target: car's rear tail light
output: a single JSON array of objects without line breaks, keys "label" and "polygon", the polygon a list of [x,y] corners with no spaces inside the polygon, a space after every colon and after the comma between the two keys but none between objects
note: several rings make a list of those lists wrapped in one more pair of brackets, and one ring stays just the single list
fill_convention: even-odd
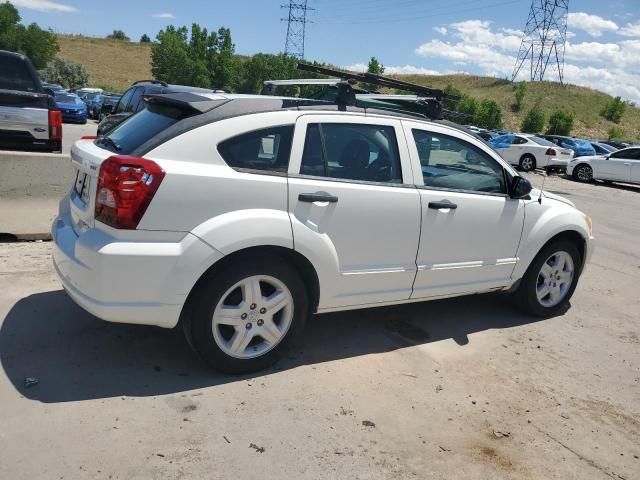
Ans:
[{"label": "car's rear tail light", "polygon": [[48,113],[49,135],[49,141],[62,141],[62,115],[61,111],[57,110],[49,110]]},{"label": "car's rear tail light", "polygon": [[548,148],[546,152],[546,155],[552,156],[556,156],[557,154],[556,150],[553,148]]},{"label": "car's rear tail light", "polygon": [[81,136],[80,139],[83,140],[93,140],[97,139],[97,136]]},{"label": "car's rear tail light", "polygon": [[97,187],[95,209],[95,219],[115,228],[122,229],[136,229],[165,175],[164,171],[153,161],[138,157],[122,155],[116,155],[108,158],[101,164]]}]

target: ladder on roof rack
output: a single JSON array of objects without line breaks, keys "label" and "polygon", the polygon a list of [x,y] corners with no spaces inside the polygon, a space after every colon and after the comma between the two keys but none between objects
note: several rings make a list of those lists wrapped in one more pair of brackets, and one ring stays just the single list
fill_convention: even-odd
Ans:
[{"label": "ladder on roof rack", "polygon": [[[296,68],[307,72],[335,77],[334,79],[311,79],[269,80],[264,82],[262,95],[274,95],[276,86],[290,86],[323,85],[337,88],[335,103],[343,107],[356,105],[357,100],[362,102],[373,101],[397,107],[411,107],[412,113],[418,113],[432,119],[440,119],[443,111],[442,99],[459,100],[457,96],[447,95],[443,91],[369,73],[357,73],[332,69],[303,63],[299,63]],[[366,90],[358,90],[353,88],[358,82],[412,92],[414,95],[372,93]]]}]

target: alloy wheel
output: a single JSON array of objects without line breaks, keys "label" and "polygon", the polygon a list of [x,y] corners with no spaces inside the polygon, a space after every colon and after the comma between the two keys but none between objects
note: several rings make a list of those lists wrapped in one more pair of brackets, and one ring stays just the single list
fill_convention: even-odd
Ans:
[{"label": "alloy wheel", "polygon": [[559,304],[567,295],[573,282],[575,271],[573,260],[570,254],[564,251],[559,251],[550,256],[543,264],[537,278],[536,289],[536,295],[539,303],[545,307],[553,307]]},{"label": "alloy wheel", "polygon": [[531,171],[533,168],[533,159],[529,157],[526,157],[521,160],[521,168],[525,171]]},{"label": "alloy wheel", "polygon": [[583,166],[578,167],[576,174],[579,180],[583,182],[588,182],[592,180],[593,176],[593,172],[590,166],[586,165],[581,165]]},{"label": "alloy wheel", "polygon": [[232,357],[242,359],[254,358],[265,354],[277,346],[284,338],[292,322],[294,310],[294,303],[290,291],[284,283],[272,276],[260,275],[246,278],[236,283],[223,294],[214,311],[212,319],[213,337],[219,348],[226,354]]}]

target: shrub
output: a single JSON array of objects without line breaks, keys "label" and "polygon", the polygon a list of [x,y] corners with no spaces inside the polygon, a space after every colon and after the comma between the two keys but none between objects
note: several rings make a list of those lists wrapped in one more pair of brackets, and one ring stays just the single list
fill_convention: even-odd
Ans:
[{"label": "shrub", "polygon": [[615,123],[619,123],[626,109],[626,103],[622,100],[620,96],[617,96],[608,103],[600,113],[603,117]]},{"label": "shrub", "polygon": [[[462,97],[462,92],[456,87],[449,83],[444,89],[445,95],[449,95],[453,96]],[[452,100],[445,98],[443,104],[444,108],[451,110],[455,110],[457,102],[457,100]]]},{"label": "shrub", "polygon": [[62,85],[65,88],[80,88],[86,86],[89,81],[89,76],[85,68],[82,64],[77,63],[61,58],[56,58],[50,61],[44,69],[39,72],[40,76],[48,82]]},{"label": "shrub", "polygon": [[522,132],[527,133],[538,133],[542,131],[544,127],[545,121],[545,116],[539,104],[540,103],[536,103],[533,108],[529,111],[523,120],[521,127]]},{"label": "shrub", "polygon": [[512,106],[513,111],[517,112],[521,110],[523,101],[526,94],[527,88],[527,84],[524,82],[519,82],[516,87],[515,98],[515,102]]},{"label": "shrub", "polygon": [[130,41],[130,38],[121,30],[113,30],[113,33],[107,36],[106,38],[115,40],[126,41]]},{"label": "shrub", "polygon": [[140,39],[140,43],[150,43],[151,41],[150,37],[146,34],[143,34]]},{"label": "shrub", "polygon": [[476,112],[475,119],[475,124],[479,127],[489,129],[497,129],[502,127],[502,113],[500,108],[496,102],[492,100],[484,100],[479,106]]},{"label": "shrub", "polygon": [[465,94],[458,103],[456,107],[456,111],[460,113],[468,115],[474,117],[478,109],[478,103],[476,99],[470,96]]},{"label": "shrub", "polygon": [[572,129],[573,125],[574,117],[572,113],[562,109],[556,109],[550,116],[549,121],[549,125],[546,134],[564,135],[569,135]]},{"label": "shrub", "polygon": [[608,129],[608,140],[614,140],[618,139],[619,140],[624,139],[625,135],[625,131],[621,128],[620,127],[612,126],[612,127]]}]

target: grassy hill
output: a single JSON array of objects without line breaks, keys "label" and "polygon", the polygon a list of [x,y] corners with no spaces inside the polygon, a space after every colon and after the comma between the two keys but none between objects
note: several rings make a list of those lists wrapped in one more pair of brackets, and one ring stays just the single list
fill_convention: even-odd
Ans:
[{"label": "grassy hill", "polygon": [[[613,126],[618,126],[624,130],[626,138],[640,140],[640,108],[628,107],[621,122],[617,125],[604,119],[598,114],[612,97],[589,88],[570,85],[561,85],[555,82],[539,82],[529,83],[522,110],[514,113],[510,108],[514,101],[514,86],[511,82],[501,79],[460,74],[443,76],[403,75],[397,77],[409,82],[426,85],[436,88],[443,88],[450,83],[464,93],[481,100],[488,99],[496,101],[502,109],[506,129],[519,130],[524,115],[539,100],[547,120],[552,110],[562,106],[576,115],[572,135],[597,138],[606,138],[608,129]],[[78,36],[67,36],[59,35],[58,39],[61,48],[59,56],[85,65],[93,85],[105,87],[122,91],[136,80],[152,78],[151,71],[151,50],[149,44],[144,44]]]},{"label": "grassy hill", "polygon": [[90,76],[91,86],[97,86],[111,90],[122,91],[128,87],[133,81],[152,78],[151,69],[151,49],[149,44],[145,44],[79,36],[58,35],[60,50],[58,56],[84,65]]}]

